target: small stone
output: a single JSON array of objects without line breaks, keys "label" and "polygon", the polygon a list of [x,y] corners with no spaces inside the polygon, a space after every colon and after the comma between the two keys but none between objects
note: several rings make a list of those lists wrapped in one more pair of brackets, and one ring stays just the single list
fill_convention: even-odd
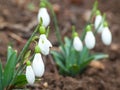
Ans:
[{"label": "small stone", "polygon": [[43,86],[46,88],[48,87],[48,83],[46,82],[42,84],[44,85]]}]

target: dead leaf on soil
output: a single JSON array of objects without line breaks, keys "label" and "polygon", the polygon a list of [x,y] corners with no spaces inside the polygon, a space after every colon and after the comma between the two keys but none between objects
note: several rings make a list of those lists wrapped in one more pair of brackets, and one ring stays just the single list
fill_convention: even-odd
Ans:
[{"label": "dead leaf on soil", "polygon": [[120,49],[120,45],[118,44],[112,43],[111,47],[110,48],[111,50],[116,51]]},{"label": "dead leaf on soil", "polygon": [[103,63],[99,61],[94,61],[96,60],[92,61],[89,65],[94,68],[99,69],[103,69],[101,70],[105,69],[105,67]]},{"label": "dead leaf on soil", "polygon": [[53,4],[53,9],[56,14],[59,13],[61,8],[59,4]]}]

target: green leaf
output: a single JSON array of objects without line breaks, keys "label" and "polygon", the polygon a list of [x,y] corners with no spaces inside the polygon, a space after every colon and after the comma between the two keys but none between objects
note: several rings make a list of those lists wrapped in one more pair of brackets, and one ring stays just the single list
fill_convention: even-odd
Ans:
[{"label": "green leaf", "polygon": [[69,74],[70,76],[74,76],[79,73],[80,68],[79,67],[77,64],[73,64],[70,68],[70,73]]},{"label": "green leaf", "polygon": [[21,87],[25,85],[26,84],[27,84],[26,76],[24,75],[20,75],[16,77],[13,83],[13,85],[17,87]]},{"label": "green leaf", "polygon": [[94,54],[93,56],[95,61],[96,60],[103,59],[104,58],[108,58],[110,56],[108,54],[104,54],[100,53],[101,54]]},{"label": "green leaf", "polygon": [[0,60],[0,90],[3,90],[2,81],[2,64]]},{"label": "green leaf", "polygon": [[14,51],[11,46],[8,46],[7,53],[7,61],[8,61],[10,57],[13,53]]},{"label": "green leaf", "polygon": [[80,59],[78,63],[80,64],[80,63],[84,62],[89,55],[89,51],[86,46],[85,46],[80,54]]},{"label": "green leaf", "polygon": [[[5,66],[4,73],[3,73],[3,85],[4,85],[4,87],[8,86],[10,84],[11,81],[13,79],[14,71],[15,71],[15,67],[16,67],[17,52],[10,49],[10,51],[8,50],[9,52],[8,52],[8,57],[7,58],[8,58],[8,60],[5,67]],[[11,51],[11,52],[10,52]]]},{"label": "green leaf", "polygon": [[71,40],[70,42],[69,38],[65,37],[64,39],[65,43],[64,48],[61,50],[64,50],[64,53],[65,57],[68,57],[69,55],[71,44]]},{"label": "green leaf", "polygon": [[[52,54],[56,63],[59,67],[60,68],[65,71],[68,72],[67,68],[63,65],[65,64],[61,62],[64,61],[62,59],[58,52],[52,51],[51,52]],[[64,59],[64,58],[63,57],[63,59]]]},{"label": "green leaf", "polygon": [[96,60],[106,58],[109,56],[106,54],[95,54],[93,55],[92,55],[83,62],[80,64],[81,69],[85,68],[92,60]]}]

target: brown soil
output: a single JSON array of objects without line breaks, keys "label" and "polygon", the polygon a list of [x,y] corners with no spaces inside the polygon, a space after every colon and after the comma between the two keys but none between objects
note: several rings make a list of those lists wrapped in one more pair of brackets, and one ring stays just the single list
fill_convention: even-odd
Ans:
[{"label": "brown soil", "polygon": [[[107,16],[106,15],[113,37],[113,41],[111,45],[112,46],[107,47],[102,44],[99,36],[97,36],[97,44],[94,50],[91,51],[96,52],[101,52],[108,53],[110,57],[107,59],[101,60],[100,63],[105,66],[103,67],[105,68],[97,68],[90,66],[88,66],[84,73],[75,77],[65,77],[61,75],[58,74],[58,70],[54,64],[54,62],[51,63],[52,58],[51,60],[48,56],[45,61],[46,67],[46,71],[44,76],[41,81],[42,82],[38,82],[33,86],[26,86],[32,90],[120,90],[120,45],[119,47],[120,43],[119,41],[120,37],[120,30],[119,32],[120,24],[120,11],[119,13],[120,7],[120,0],[98,0],[99,2],[99,9],[103,12],[105,12]],[[6,53],[7,45],[9,44],[15,46],[13,47],[19,51],[20,51],[27,40],[30,36],[34,29],[37,23],[36,21],[36,17],[38,9],[38,3],[39,1],[26,0],[26,2],[23,0],[10,0],[12,1],[7,0],[10,2],[0,1],[0,53],[0,57],[4,63],[6,59]],[[58,22],[60,27],[61,33],[64,37],[66,35],[70,36],[71,34],[71,25],[73,24],[75,25],[78,32],[81,33],[82,28],[83,29],[86,22],[84,18],[86,12],[91,9],[93,4],[94,0],[61,0],[50,0],[53,5],[55,8],[57,14]],[[54,31],[53,23],[51,23],[51,30],[49,38],[52,42],[55,46],[57,42]],[[31,1],[35,4],[35,9],[31,11],[27,8],[27,4]]]}]

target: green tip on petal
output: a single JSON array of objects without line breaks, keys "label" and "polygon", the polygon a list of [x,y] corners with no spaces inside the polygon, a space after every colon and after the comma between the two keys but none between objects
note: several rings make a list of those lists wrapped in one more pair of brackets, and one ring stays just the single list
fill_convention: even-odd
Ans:
[{"label": "green tip on petal", "polygon": [[104,27],[108,27],[108,24],[106,20],[104,23]]},{"label": "green tip on petal", "polygon": [[73,33],[73,37],[75,37],[79,35],[77,34],[79,33],[75,32]]},{"label": "green tip on petal", "polygon": [[39,29],[40,34],[45,34],[46,32],[45,27],[44,26],[40,26]]},{"label": "green tip on petal", "polygon": [[35,46],[35,53],[40,53],[40,48],[37,44],[37,46]]},{"label": "green tip on petal", "polygon": [[40,19],[39,25],[42,26],[43,22],[43,20],[41,16]]},{"label": "green tip on petal", "polygon": [[30,60],[29,62],[28,60],[26,63],[27,66],[30,66],[31,64]]},{"label": "green tip on petal", "polygon": [[41,9],[42,8],[46,7],[46,5],[44,1],[41,1],[40,4]]},{"label": "green tip on petal", "polygon": [[91,31],[91,25],[87,25],[86,29],[87,33],[89,31]]},{"label": "green tip on petal", "polygon": [[100,10],[97,10],[96,12],[96,16],[101,15]]}]

